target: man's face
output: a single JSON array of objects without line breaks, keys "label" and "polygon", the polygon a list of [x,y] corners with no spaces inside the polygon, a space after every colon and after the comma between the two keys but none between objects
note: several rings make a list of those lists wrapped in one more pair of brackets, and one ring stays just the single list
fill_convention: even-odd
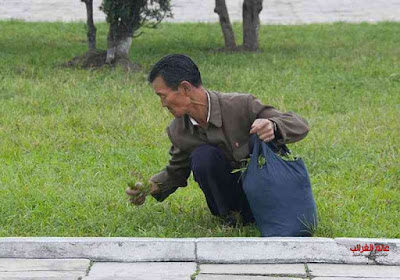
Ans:
[{"label": "man's face", "polygon": [[173,90],[166,85],[163,78],[160,76],[156,77],[152,83],[152,86],[156,94],[160,97],[162,106],[167,108],[170,112],[172,114],[176,117],[180,117],[184,116],[187,112],[188,105],[190,104],[190,99],[184,91],[182,86],[179,86],[177,90]]}]

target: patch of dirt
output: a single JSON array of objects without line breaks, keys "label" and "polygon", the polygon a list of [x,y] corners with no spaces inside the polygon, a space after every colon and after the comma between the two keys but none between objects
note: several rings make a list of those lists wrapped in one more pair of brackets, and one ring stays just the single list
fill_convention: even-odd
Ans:
[{"label": "patch of dirt", "polygon": [[103,50],[97,50],[95,51],[90,51],[80,56],[76,56],[67,62],[62,64],[62,66],[67,67],[75,68],[92,69],[96,69],[101,68],[106,66],[115,67],[121,66],[123,70],[129,72],[139,72],[142,68],[141,64],[132,63],[129,58],[122,57],[118,57],[110,64],[106,63],[107,51]]}]

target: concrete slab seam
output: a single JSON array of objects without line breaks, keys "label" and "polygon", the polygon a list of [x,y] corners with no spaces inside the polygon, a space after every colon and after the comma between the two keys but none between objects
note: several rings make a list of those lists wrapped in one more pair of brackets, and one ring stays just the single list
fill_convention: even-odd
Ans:
[{"label": "concrete slab seam", "polygon": [[308,264],[306,263],[304,263],[305,270],[306,274],[306,278],[308,279],[312,279],[309,268],[308,269]]},{"label": "concrete slab seam", "polygon": [[94,261],[90,260],[89,266],[88,267],[86,271],[86,275],[84,276],[89,276],[90,271],[92,268],[94,264]]},{"label": "concrete slab seam", "polygon": [[198,251],[197,253],[198,247],[198,240],[197,237],[194,241],[194,250],[195,262],[198,263]]},{"label": "concrete slab seam", "polygon": [[191,276],[191,280],[195,280],[198,274],[199,275],[200,273],[200,265],[197,261],[196,263],[196,270]]}]

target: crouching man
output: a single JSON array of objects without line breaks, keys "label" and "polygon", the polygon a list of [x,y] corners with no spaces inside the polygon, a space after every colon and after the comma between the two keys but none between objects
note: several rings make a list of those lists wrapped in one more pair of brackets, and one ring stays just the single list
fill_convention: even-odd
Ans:
[{"label": "crouching man", "polygon": [[[171,158],[165,169],[150,178],[151,188],[150,194],[159,202],[163,201],[180,187],[185,187],[191,171],[204,194],[208,206],[212,214],[224,218],[230,224],[236,224],[238,215],[243,224],[255,222],[240,181],[240,173],[232,173],[233,169],[240,168],[240,160],[247,158],[249,154],[249,142],[251,134],[257,134],[262,141],[275,141],[277,145],[295,142],[304,138],[308,132],[308,124],[303,118],[292,112],[283,113],[271,106],[262,104],[260,100],[249,94],[230,93],[226,94],[208,90],[203,87],[200,73],[196,64],[187,56],[179,54],[173,54],[165,57],[156,63],[148,75],[148,79],[161,101],[161,105],[166,108],[175,117],[167,129],[168,135],[171,142],[171,147],[169,151]],[[133,204],[140,205],[145,201],[145,195],[138,189],[129,189],[125,190]]]}]

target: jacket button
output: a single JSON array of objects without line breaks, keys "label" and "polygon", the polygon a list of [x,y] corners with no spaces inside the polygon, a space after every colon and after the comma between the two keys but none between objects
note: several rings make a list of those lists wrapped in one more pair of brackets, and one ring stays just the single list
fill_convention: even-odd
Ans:
[{"label": "jacket button", "polygon": [[239,147],[239,143],[237,142],[235,142],[235,147],[238,148]]}]

